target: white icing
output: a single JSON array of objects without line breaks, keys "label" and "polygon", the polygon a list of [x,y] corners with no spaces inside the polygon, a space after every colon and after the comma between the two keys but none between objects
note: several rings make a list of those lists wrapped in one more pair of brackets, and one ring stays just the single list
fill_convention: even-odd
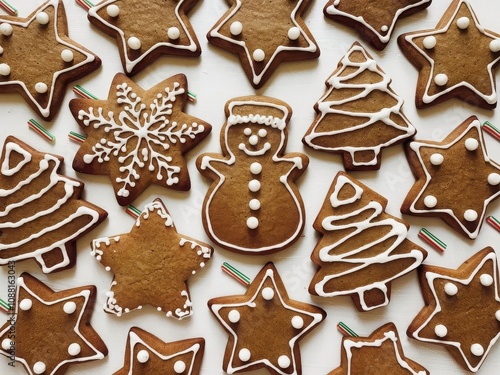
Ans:
[{"label": "white icing", "polygon": [[435,333],[438,337],[442,338],[446,336],[448,332],[448,330],[446,326],[441,324],[439,324],[435,326]]},{"label": "white icing", "polygon": [[299,28],[294,26],[295,27],[291,27],[288,31],[288,35],[287,33],[289,39],[294,41],[297,40],[300,36],[301,32]]},{"label": "white icing", "polygon": [[495,312],[495,317],[497,321],[500,321],[500,309]]},{"label": "white icing", "polygon": [[261,62],[265,60],[265,52],[261,49],[255,49],[252,55],[253,60],[257,62]]},{"label": "white icing", "polygon": [[261,188],[261,184],[259,180],[253,179],[248,184],[248,189],[252,192],[258,192]]},{"label": "white icing", "polygon": [[488,175],[488,179],[487,179],[489,184],[493,186],[500,184],[500,174],[498,173],[492,173]]},{"label": "white icing", "polygon": [[259,137],[257,135],[254,135],[250,136],[248,141],[250,145],[254,145],[253,146],[257,145],[259,141]]},{"label": "white icing", "polygon": [[284,369],[288,368],[291,364],[291,360],[290,359],[287,355],[280,355],[278,359],[278,363],[279,367],[280,367]]},{"label": "white icing", "polygon": [[76,343],[72,343],[68,348],[68,354],[72,356],[76,356],[80,354],[81,350],[81,346],[80,345]]},{"label": "white icing", "polygon": [[47,25],[48,24],[50,20],[48,14],[44,12],[40,12],[36,14],[36,20],[39,24],[43,25]]},{"label": "white icing", "polygon": [[491,52],[496,53],[500,51],[500,39],[495,39],[490,42],[489,47]]},{"label": "white icing", "polygon": [[240,313],[236,310],[231,310],[228,314],[228,318],[231,323],[236,323],[240,321]]},{"label": "white icing", "polygon": [[47,93],[48,89],[48,85],[42,82],[39,82],[35,84],[35,91],[40,94],[43,94]]},{"label": "white icing", "polygon": [[293,328],[298,329],[302,329],[304,325],[304,321],[303,318],[297,315],[295,316],[293,316],[292,320],[291,318],[291,323],[293,327]]},{"label": "white icing", "polygon": [[13,343],[13,341],[10,341],[12,340],[7,338],[2,341],[2,349],[4,349],[6,351],[10,351],[11,347]]},{"label": "white icing", "polygon": [[460,17],[457,21],[457,26],[459,29],[464,30],[468,28],[470,24],[470,20],[469,18],[464,16],[465,17]]},{"label": "white icing", "polygon": [[8,76],[11,72],[11,69],[9,65],[5,63],[1,63],[0,66],[0,75],[4,76]]},{"label": "white icing", "polygon": [[109,16],[114,18],[119,16],[120,12],[120,8],[115,4],[111,4],[106,7],[106,12],[108,15]]},{"label": "white icing", "polygon": [[243,30],[243,26],[241,22],[237,21],[235,21],[231,23],[230,28],[230,32],[233,36],[237,36],[241,34]]},{"label": "white icing", "polygon": [[472,344],[470,350],[473,355],[478,357],[483,355],[484,354],[484,350],[483,346],[477,343],[473,343],[475,344]]},{"label": "white icing", "polygon": [[68,302],[66,302],[63,307],[63,311],[67,314],[69,315],[72,314],[76,311],[77,307],[76,303],[72,301]]},{"label": "white icing", "polygon": [[180,374],[184,372],[186,368],[186,366],[185,362],[179,360],[174,363],[174,372],[178,374]]},{"label": "white icing", "polygon": [[446,86],[448,82],[448,77],[447,75],[443,73],[438,73],[434,78],[434,83],[439,86]]},{"label": "white icing", "polygon": [[262,289],[262,298],[269,301],[273,299],[274,295],[275,294],[273,289],[269,287],[266,287]]},{"label": "white icing", "polygon": [[465,141],[465,146],[468,151],[475,151],[479,147],[479,143],[476,139],[472,138],[467,138]]},{"label": "white icing", "polygon": [[259,222],[258,218],[254,217],[249,217],[247,220],[247,226],[248,228],[253,230],[258,228],[259,224]]},{"label": "white icing", "polygon": [[[402,114],[403,99],[395,94],[389,87],[391,80],[377,65],[375,61],[368,56],[366,51],[360,46],[353,45],[340,62],[340,66],[336,71],[327,81],[328,89],[316,104],[320,115],[315,121],[315,125],[310,133],[304,137],[304,141],[311,147],[317,150],[337,151],[348,152],[351,156],[354,166],[377,165],[378,157],[382,148],[387,147],[411,136],[416,132],[415,128],[410,124]],[[338,146],[323,146],[315,143],[315,139],[326,136],[333,137],[339,134],[348,134],[371,126],[377,122],[382,122],[389,127],[397,129],[401,134],[396,137],[387,140],[377,145],[368,144],[359,146],[342,145]],[[394,105],[389,108],[382,108],[378,111],[370,112],[361,112],[337,109],[337,107],[361,100],[377,90],[394,99]],[[317,131],[324,118],[332,114],[367,119],[357,125],[343,129],[326,131]],[[366,71],[376,72],[382,78],[379,83],[352,83],[352,79]],[[343,89],[360,89],[359,93],[343,100],[334,100],[330,99],[332,91]],[[363,161],[357,161],[355,157],[356,153],[364,150],[373,151],[373,160]],[[349,57],[356,52],[363,54],[366,61],[362,62],[354,62]],[[405,121],[405,126],[401,126],[392,120],[391,116],[395,114],[402,117]],[[352,69],[352,73],[344,75],[347,69]]]},{"label": "white icing", "polygon": [[449,296],[455,296],[458,292],[458,287],[453,283],[449,282],[445,284],[444,289],[445,294],[446,294]]},{"label": "white icing", "polygon": [[136,357],[138,362],[145,364],[148,360],[149,362],[149,353],[148,351],[143,349],[138,352]]},{"label": "white icing", "polygon": [[259,200],[254,198],[255,199],[250,200],[249,205],[250,209],[254,211],[259,210],[261,206],[261,204]]},{"label": "white icing", "polygon": [[488,287],[492,285],[493,285],[494,281],[493,277],[491,275],[487,274],[483,274],[481,275],[480,276],[480,281],[481,285],[486,286],[484,287]]},{"label": "white icing", "polygon": [[43,374],[46,370],[46,366],[44,362],[40,361],[37,361],[33,366],[33,372],[38,375],[41,374]]},{"label": "white icing", "polygon": [[74,60],[74,56],[73,51],[72,51],[68,49],[64,49],[61,53],[61,58],[64,62],[69,63],[73,61]]},{"label": "white icing", "polygon": [[424,198],[424,205],[429,208],[432,208],[436,206],[438,202],[436,197],[431,195],[429,195]]},{"label": "white icing", "polygon": [[435,153],[431,155],[430,160],[431,164],[435,166],[438,166],[442,164],[444,160],[444,156],[443,155],[438,153]]},{"label": "white icing", "polygon": [[129,37],[127,41],[127,44],[130,49],[134,50],[138,50],[141,48],[142,44],[139,38],[135,37]]},{"label": "white icing", "polygon": [[429,50],[432,49],[436,46],[437,42],[436,38],[433,36],[428,36],[423,39],[423,44],[424,48],[429,49]]},{"label": "white icing", "polygon": [[257,162],[253,162],[250,166],[250,171],[251,173],[256,175],[261,173],[262,171],[262,166],[261,164]]},{"label": "white icing", "polygon": [[246,348],[241,348],[238,354],[238,358],[242,361],[244,362],[248,362],[250,360],[251,356],[251,352]]},{"label": "white icing", "polygon": [[169,29],[168,27],[167,34],[168,38],[172,40],[178,40],[181,34],[180,30],[176,27],[170,27]]},{"label": "white icing", "polygon": [[24,311],[29,311],[32,307],[32,300],[27,298],[26,298],[19,302],[19,308]]},{"label": "white icing", "polygon": [[478,216],[478,214],[475,210],[471,209],[467,209],[464,213],[464,219],[469,222],[473,222],[473,221],[477,220]]},{"label": "white icing", "polygon": [[5,36],[9,36],[12,35],[13,31],[13,28],[11,24],[6,22],[4,22],[0,24],[0,33]]}]

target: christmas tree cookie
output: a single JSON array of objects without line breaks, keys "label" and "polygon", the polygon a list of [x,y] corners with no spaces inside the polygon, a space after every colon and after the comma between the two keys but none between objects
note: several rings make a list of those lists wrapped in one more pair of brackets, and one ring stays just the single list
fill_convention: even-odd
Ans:
[{"label": "christmas tree cookie", "polygon": [[339,172],[333,182],[318,216],[313,225],[315,230],[322,234],[311,256],[312,261],[319,266],[309,286],[309,293],[325,297],[329,297],[350,295],[359,311],[367,311],[387,305],[390,298],[391,282],[418,267],[427,256],[427,252],[406,238],[409,230],[409,225],[385,212],[387,200],[344,172]]},{"label": "christmas tree cookie", "polygon": [[326,81],[327,91],[314,106],[317,116],[303,138],[305,144],[317,150],[342,154],[345,170],[375,170],[380,168],[382,148],[403,142],[414,135],[416,131],[402,112],[403,101],[390,87],[391,80],[382,70],[368,53],[359,43],[355,42],[339,63],[337,68]]},{"label": "christmas tree cookie", "polygon": [[262,254],[277,251],[291,245],[303,231],[305,214],[302,200],[294,181],[304,172],[308,165],[307,155],[296,153],[284,154],[287,140],[287,124],[292,114],[292,110],[286,103],[273,98],[261,96],[236,97],[226,103],[225,110],[227,119],[222,128],[220,141],[223,155],[209,153],[200,155],[197,159],[197,166],[200,173],[214,181],[208,191],[203,204],[202,213],[204,227],[209,237],[220,246],[235,252],[250,254]]},{"label": "christmas tree cookie", "polygon": [[100,175],[108,175],[111,179],[117,201],[122,206],[130,205],[151,183],[177,190],[185,191],[190,189],[190,179],[183,155],[203,140],[211,132],[211,125],[184,112],[188,94],[186,76],[179,74],[168,78],[148,90],[144,90],[123,74],[119,73],[114,77],[107,100],[81,99],[74,99],[69,102],[72,114],[88,135],[74,158],[73,167],[78,172]]},{"label": "christmas tree cookie", "polygon": [[106,312],[119,316],[137,309],[142,309],[143,305],[151,305],[168,317],[182,319],[192,315],[192,304],[187,283],[188,278],[204,267],[211,257],[213,248],[209,245],[178,233],[171,217],[160,199],[156,199],[145,207],[143,211],[137,219],[130,233],[104,238],[95,239],[92,243],[92,255],[105,266],[106,271],[111,272],[114,277],[104,308]]},{"label": "christmas tree cookie", "polygon": [[100,224],[107,216],[107,212],[80,198],[84,188],[83,183],[58,173],[63,164],[63,157],[38,151],[10,135],[5,141],[0,160],[0,265],[6,265],[16,261],[35,259],[45,273],[60,271],[74,266],[76,259],[76,241]]}]

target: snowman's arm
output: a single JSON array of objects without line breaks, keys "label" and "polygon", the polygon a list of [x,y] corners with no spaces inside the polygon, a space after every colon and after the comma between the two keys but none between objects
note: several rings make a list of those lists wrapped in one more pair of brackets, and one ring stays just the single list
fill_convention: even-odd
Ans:
[{"label": "snowman's arm", "polygon": [[283,167],[283,171],[282,175],[288,174],[288,178],[293,181],[300,177],[304,173],[308,166],[309,162],[309,158],[305,154],[297,153],[292,153],[284,155],[280,160],[286,163],[281,163],[282,167]]},{"label": "snowman's arm", "polygon": [[228,159],[223,158],[223,155],[219,154],[211,153],[204,153],[197,157],[196,164],[197,168],[202,175],[213,180],[220,180],[221,176],[225,176],[229,174],[231,170],[229,170],[232,165]]}]

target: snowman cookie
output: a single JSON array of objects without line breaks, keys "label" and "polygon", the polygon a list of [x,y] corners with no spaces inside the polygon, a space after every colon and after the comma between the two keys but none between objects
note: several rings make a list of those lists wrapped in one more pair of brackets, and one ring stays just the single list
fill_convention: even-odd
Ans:
[{"label": "snowman cookie", "polygon": [[197,166],[200,173],[214,181],[205,198],[202,211],[204,228],[211,240],[220,246],[237,253],[258,254],[271,253],[287,247],[297,239],[303,230],[305,213],[302,200],[294,181],[304,172],[308,165],[308,159],[306,155],[299,153],[284,154],[287,140],[287,124],[293,112],[286,103],[273,98],[261,96],[248,96],[231,99],[226,103],[225,112],[227,119],[221,130],[221,142],[222,154],[209,153],[200,155],[197,160]]}]

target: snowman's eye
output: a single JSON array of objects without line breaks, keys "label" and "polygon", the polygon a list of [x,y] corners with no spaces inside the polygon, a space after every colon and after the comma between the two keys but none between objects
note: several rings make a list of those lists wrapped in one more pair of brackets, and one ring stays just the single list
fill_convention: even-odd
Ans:
[{"label": "snowman's eye", "polygon": [[262,138],[267,136],[267,131],[265,129],[261,129],[258,131],[258,135]]},{"label": "snowman's eye", "polygon": [[244,130],[244,134],[248,136],[249,136],[253,133],[252,132],[251,128],[245,128]]}]

